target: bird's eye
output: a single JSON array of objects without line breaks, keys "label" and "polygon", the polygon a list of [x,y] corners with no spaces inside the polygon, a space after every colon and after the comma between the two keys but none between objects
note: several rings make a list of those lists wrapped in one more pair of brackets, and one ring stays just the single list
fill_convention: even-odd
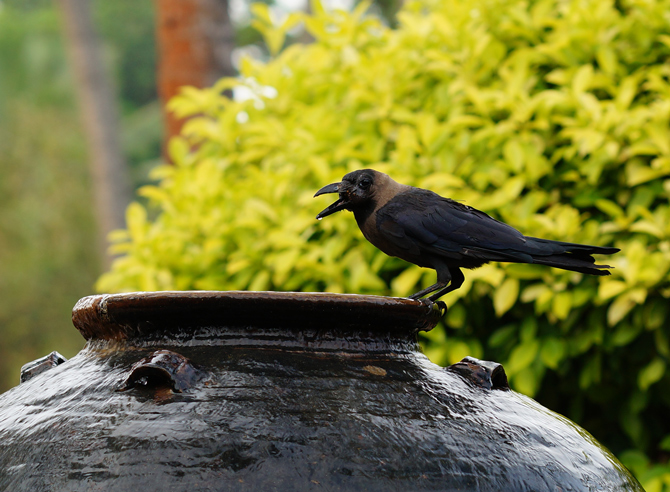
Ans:
[{"label": "bird's eye", "polygon": [[372,180],[368,178],[363,178],[359,183],[359,187],[362,189],[366,190],[367,189],[371,186],[372,182]]}]

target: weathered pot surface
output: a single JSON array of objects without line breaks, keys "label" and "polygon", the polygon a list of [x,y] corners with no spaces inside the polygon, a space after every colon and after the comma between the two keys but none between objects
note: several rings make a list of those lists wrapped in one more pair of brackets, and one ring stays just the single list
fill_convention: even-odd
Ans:
[{"label": "weathered pot surface", "polygon": [[509,390],[501,366],[470,359],[446,369],[433,364],[417,350],[416,332],[434,327],[441,313],[415,300],[369,296],[255,292],[164,292],[95,296],[82,299],[73,310],[73,321],[89,343],[76,357],[30,379],[0,396],[0,491],[184,490],[193,491],[397,490],[488,491],[643,491],[627,470],[583,429],[524,396]]}]

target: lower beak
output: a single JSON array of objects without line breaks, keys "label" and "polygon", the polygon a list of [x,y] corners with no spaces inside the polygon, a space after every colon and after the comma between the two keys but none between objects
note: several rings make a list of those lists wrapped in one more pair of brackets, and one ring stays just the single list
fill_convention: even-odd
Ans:
[{"label": "lower beak", "polygon": [[[338,200],[319,213],[316,218],[319,220],[327,216],[344,209],[346,207],[346,203],[343,198],[339,198]],[[325,194],[334,193],[339,193],[341,185],[341,183],[332,183],[318,190],[314,196],[315,197]]]}]

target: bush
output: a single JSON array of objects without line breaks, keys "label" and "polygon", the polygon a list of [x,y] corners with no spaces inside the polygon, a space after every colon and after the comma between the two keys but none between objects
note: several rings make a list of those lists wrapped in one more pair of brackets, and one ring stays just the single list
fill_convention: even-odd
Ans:
[{"label": "bush", "polygon": [[[371,293],[404,296],[434,282],[435,274],[385,256],[365,241],[351,217],[338,215],[318,223],[313,218],[331,199],[311,198],[318,188],[357,168],[372,167],[390,174],[398,181],[430,189],[484,210],[528,234],[553,239],[621,247],[622,253],[602,260],[616,267],[611,277],[598,278],[536,266],[491,264],[467,273],[463,287],[445,298],[450,308],[445,325],[426,335],[425,350],[438,364],[452,363],[467,354],[502,361],[514,387],[583,424],[615,452],[636,448],[658,463],[670,446],[668,382],[670,269],[670,63],[670,1],[574,1],[426,0],[406,2],[394,31],[363,15],[365,5],[351,13],[327,12],[315,4],[312,16],[291,16],[281,25],[273,24],[266,7],[256,6],[256,25],[277,57],[266,63],[245,59],[240,79],[224,79],[208,90],[185,89],[170,105],[180,116],[192,116],[182,135],[169,143],[174,166],[159,167],[154,174],[160,183],[140,191],[153,205],[154,219],[137,203],[128,208],[128,229],[114,234],[114,250],[124,255],[97,284],[100,291],[183,289],[265,289]],[[285,33],[302,19],[316,42],[282,48]],[[646,485],[660,488],[669,475],[656,474]],[[223,95],[232,88],[239,97],[231,99]]]}]

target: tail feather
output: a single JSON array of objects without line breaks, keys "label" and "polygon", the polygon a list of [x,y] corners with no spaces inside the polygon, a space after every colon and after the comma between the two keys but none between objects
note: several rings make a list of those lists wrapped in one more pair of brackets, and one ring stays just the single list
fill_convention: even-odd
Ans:
[{"label": "tail feather", "polygon": [[595,275],[603,276],[610,275],[609,269],[614,268],[608,265],[596,265],[592,254],[613,254],[621,250],[619,248],[595,246],[534,238],[528,237],[537,248],[546,249],[548,254],[537,254],[535,251],[533,255],[533,263],[550,266],[566,270]]},{"label": "tail feather", "polygon": [[566,254],[546,256],[533,256],[533,264],[539,264],[576,272],[594,275],[603,276],[610,275],[609,269],[614,268],[608,265],[599,265],[595,264],[595,259],[589,255],[584,256],[567,253]]},{"label": "tail feather", "polygon": [[593,254],[613,254],[619,252],[620,248],[610,247],[596,246],[558,241],[544,239],[531,237],[526,237],[525,240],[531,240],[532,244],[541,247],[545,247],[553,250],[557,253],[561,253],[584,254],[588,255]]}]

